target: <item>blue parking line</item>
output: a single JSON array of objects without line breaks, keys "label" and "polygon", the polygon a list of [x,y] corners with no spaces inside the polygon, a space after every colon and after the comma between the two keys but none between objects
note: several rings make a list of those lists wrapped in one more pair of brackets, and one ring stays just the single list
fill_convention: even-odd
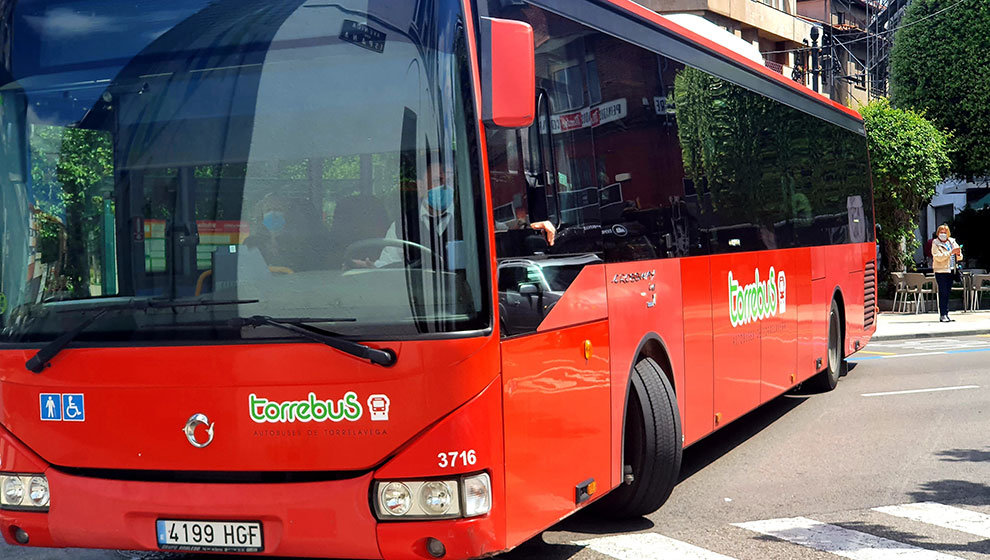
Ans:
[{"label": "blue parking line", "polygon": [[875,356],[848,358],[846,362],[858,362],[870,360],[908,357],[916,355],[932,356],[936,355],[987,352],[990,351],[990,347],[985,348],[975,348],[951,350],[936,352],[922,352],[902,354],[879,356]]},{"label": "blue parking line", "polygon": [[990,351],[990,348],[974,348],[972,349],[964,349],[948,351],[947,353],[952,354],[962,353],[983,352]]}]

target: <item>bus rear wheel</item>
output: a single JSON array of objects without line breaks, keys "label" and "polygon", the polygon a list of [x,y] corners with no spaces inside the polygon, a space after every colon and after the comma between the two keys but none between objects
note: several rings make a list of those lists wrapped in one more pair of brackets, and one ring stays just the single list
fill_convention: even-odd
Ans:
[{"label": "bus rear wheel", "polygon": [[827,357],[827,367],[815,379],[815,388],[824,392],[833,390],[836,386],[840,377],[845,374],[846,362],[844,356],[844,336],[838,302],[833,299],[829,314],[829,321]]},{"label": "bus rear wheel", "polygon": [[624,423],[623,460],[624,482],[601,500],[598,506],[600,514],[614,518],[634,518],[649,514],[658,509],[668,498],[677,481],[682,457],[682,433],[675,392],[662,369],[654,360],[647,358],[637,362],[630,379],[631,384]]}]

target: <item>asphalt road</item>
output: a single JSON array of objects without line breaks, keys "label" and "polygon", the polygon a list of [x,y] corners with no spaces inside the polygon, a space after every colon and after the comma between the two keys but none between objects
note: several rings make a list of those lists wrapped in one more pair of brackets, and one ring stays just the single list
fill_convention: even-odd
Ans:
[{"label": "asphalt road", "polygon": [[[581,512],[517,549],[497,557],[501,560],[636,560],[673,559],[747,560],[782,559],[936,560],[990,558],[990,439],[987,428],[990,417],[990,335],[943,339],[925,339],[872,343],[857,355],[836,390],[823,394],[798,391],[781,397],[686,450],[682,478],[667,504],[649,517],[622,523],[605,521]],[[95,551],[21,549],[0,544],[0,558],[15,560],[119,560],[123,558],[176,558],[172,556]]]}]

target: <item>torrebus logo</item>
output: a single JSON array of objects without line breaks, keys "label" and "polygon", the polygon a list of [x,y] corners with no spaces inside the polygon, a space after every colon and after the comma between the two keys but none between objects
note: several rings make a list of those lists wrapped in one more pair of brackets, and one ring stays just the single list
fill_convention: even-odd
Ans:
[{"label": "torrebus logo", "polygon": [[[349,391],[339,400],[319,400],[314,392],[310,392],[306,400],[277,402],[250,393],[249,397],[251,419],[257,423],[325,422],[358,421],[365,411],[355,392]],[[372,395],[369,399],[369,404],[372,408],[372,420],[388,420],[388,399],[383,395]]]},{"label": "torrebus logo", "polygon": [[728,275],[729,301],[730,320],[733,328],[785,313],[786,309],[786,277],[783,271],[778,272],[771,266],[767,280],[761,282],[759,269],[754,269],[755,282],[742,286],[735,280],[731,271]]}]

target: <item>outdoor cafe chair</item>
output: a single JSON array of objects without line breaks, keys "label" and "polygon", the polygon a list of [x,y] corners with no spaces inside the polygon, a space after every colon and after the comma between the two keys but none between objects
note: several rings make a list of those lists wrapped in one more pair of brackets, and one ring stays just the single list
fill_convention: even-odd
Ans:
[{"label": "outdoor cafe chair", "polygon": [[990,293],[990,274],[974,274],[971,281],[970,304],[970,309],[974,311],[981,308],[983,294]]},{"label": "outdoor cafe chair", "polygon": [[905,273],[905,282],[908,295],[914,295],[914,313],[921,313],[923,308],[927,309],[925,298],[928,293],[931,293],[931,287],[934,282],[934,278],[927,278],[923,273]]},{"label": "outdoor cafe chair", "polygon": [[[906,310],[907,299],[910,294],[905,281],[905,272],[891,272],[890,275],[895,287],[895,293],[892,307],[892,311],[898,312],[902,312]],[[900,303],[900,309],[898,306]]]}]

